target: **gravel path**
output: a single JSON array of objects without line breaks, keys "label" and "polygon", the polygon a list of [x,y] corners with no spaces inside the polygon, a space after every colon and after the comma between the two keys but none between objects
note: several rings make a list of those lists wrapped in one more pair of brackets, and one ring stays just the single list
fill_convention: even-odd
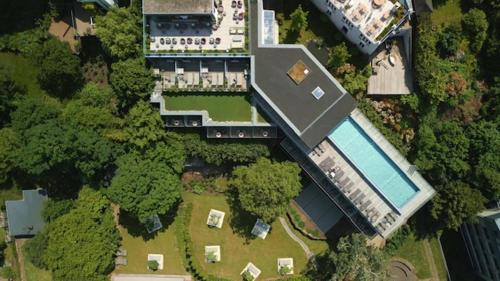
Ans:
[{"label": "gravel path", "polygon": [[280,217],[279,220],[281,224],[287,233],[293,240],[299,244],[304,251],[308,259],[311,260],[313,257],[314,259],[314,254],[304,242],[292,232],[292,231],[284,218]]}]

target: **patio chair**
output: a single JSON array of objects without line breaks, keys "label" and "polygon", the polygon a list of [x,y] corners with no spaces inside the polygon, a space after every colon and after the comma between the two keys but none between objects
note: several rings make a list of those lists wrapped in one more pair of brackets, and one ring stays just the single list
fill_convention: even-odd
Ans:
[{"label": "patio chair", "polygon": [[350,200],[352,200],[356,197],[361,193],[361,190],[360,189],[356,189],[349,197]]},{"label": "patio chair", "polygon": [[339,170],[336,174],[334,178],[334,180],[338,181],[345,173],[343,170]]},{"label": "patio chair", "polygon": [[359,209],[360,209],[361,213],[362,212],[372,203],[370,200],[368,200],[362,204]]},{"label": "patio chair", "polygon": [[367,196],[363,193],[362,193],[354,200],[354,204],[359,207],[363,202],[363,199]]}]

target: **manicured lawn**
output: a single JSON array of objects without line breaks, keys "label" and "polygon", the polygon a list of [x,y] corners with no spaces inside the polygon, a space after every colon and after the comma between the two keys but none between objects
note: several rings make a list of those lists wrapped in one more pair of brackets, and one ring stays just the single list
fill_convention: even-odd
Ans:
[{"label": "manicured lawn", "polygon": [[[307,261],[306,257],[300,246],[292,240],[288,236],[278,221],[273,223],[271,231],[265,240],[259,238],[253,239],[249,234],[255,221],[246,217],[237,216],[230,212],[230,207],[226,197],[221,195],[198,195],[187,193],[183,197],[185,202],[193,204],[193,211],[189,228],[193,244],[194,257],[206,273],[231,280],[241,280],[240,272],[248,262],[254,263],[262,272],[258,279],[263,280],[278,277],[277,270],[277,258],[284,257],[292,257],[294,261],[294,272],[299,273],[305,269]],[[222,229],[210,228],[206,225],[207,215],[212,208],[226,212]],[[205,245],[221,245],[221,262],[210,264],[204,262],[204,249]]]},{"label": "manicured lawn", "polygon": [[460,23],[462,15],[462,12],[460,4],[460,0],[447,0],[441,5],[435,7],[431,15],[432,22],[437,25],[443,24],[447,25]]},{"label": "manicured lawn", "polygon": [[121,225],[118,227],[122,238],[122,244],[121,248],[127,250],[127,256],[128,264],[125,266],[117,266],[114,272],[117,273],[129,273],[134,274],[149,273],[153,273],[147,269],[147,254],[164,254],[164,270],[158,270],[154,273],[159,274],[186,274],[182,261],[179,249],[175,235],[175,224],[171,223],[165,230],[165,228],[159,231],[151,238],[146,240],[140,235],[135,233],[137,230],[138,226],[130,224],[130,230]]},{"label": "manicured lawn", "polygon": [[288,219],[287,221],[290,227],[297,237],[298,237],[303,240],[310,249],[313,252],[317,255],[319,255],[327,251],[329,247],[328,243],[326,241],[320,240],[314,240],[310,239],[305,236],[300,232],[294,228],[293,227],[289,221]]},{"label": "manicured lawn", "polygon": [[207,93],[182,93],[178,94],[174,93],[164,94],[166,110],[204,110],[208,111],[210,117],[215,121],[251,121],[251,110],[250,97],[248,94],[234,93],[219,93],[215,94]]},{"label": "manicured lawn", "polygon": [[[422,279],[430,278],[432,274],[431,271],[429,261],[426,257],[424,248],[423,244],[425,240],[418,240],[412,233],[402,246],[395,252],[394,256],[400,257],[407,260],[412,263],[416,270],[416,273],[419,278]],[[431,249],[438,273],[439,279],[443,281],[447,279],[446,274],[444,263],[442,256],[440,253],[439,245],[436,237],[429,240]]]},{"label": "manicured lawn", "polygon": [[52,277],[51,272],[46,270],[40,269],[35,266],[25,258],[24,260],[24,264],[27,281],[52,281]]},{"label": "manicured lawn", "polygon": [[24,85],[26,88],[28,93],[33,94],[43,94],[43,90],[41,90],[36,78],[38,74],[39,70],[36,66],[32,64],[29,60],[21,56],[11,53],[0,52],[0,65],[12,71],[13,77],[20,85]]}]

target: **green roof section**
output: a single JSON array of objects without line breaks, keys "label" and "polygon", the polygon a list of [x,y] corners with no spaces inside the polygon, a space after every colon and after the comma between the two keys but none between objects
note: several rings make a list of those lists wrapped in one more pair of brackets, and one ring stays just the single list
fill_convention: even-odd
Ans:
[{"label": "green roof section", "polygon": [[41,188],[36,190],[23,190],[23,200],[5,201],[8,224],[9,235],[12,237],[21,236],[32,236],[39,232],[43,227],[45,223],[44,222],[41,215],[44,203],[48,199],[47,192]]}]

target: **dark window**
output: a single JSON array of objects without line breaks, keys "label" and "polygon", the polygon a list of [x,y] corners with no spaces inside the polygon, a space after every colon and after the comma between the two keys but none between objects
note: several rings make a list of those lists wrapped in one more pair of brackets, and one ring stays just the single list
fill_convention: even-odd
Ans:
[{"label": "dark window", "polygon": [[343,32],[347,34],[348,30],[349,29],[345,26],[343,26],[342,29]]}]

